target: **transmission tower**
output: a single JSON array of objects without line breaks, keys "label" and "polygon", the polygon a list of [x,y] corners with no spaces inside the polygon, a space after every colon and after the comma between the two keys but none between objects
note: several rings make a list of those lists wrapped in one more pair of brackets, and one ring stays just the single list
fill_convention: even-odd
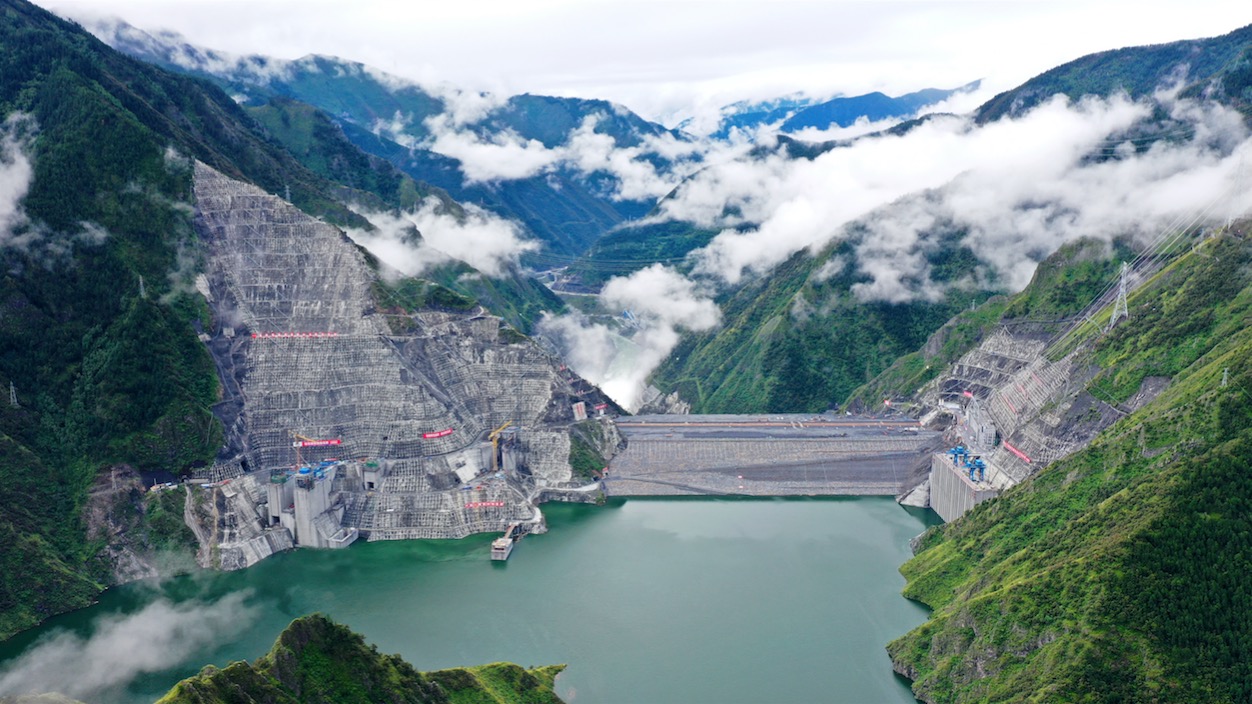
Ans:
[{"label": "transmission tower", "polygon": [[1128,318],[1127,289],[1127,283],[1129,267],[1127,263],[1123,262],[1121,267],[1118,294],[1113,311],[1108,324],[1106,331],[1111,330],[1118,320],[1124,317]]},{"label": "transmission tower", "polygon": [[144,281],[141,274],[139,277],[139,294],[141,298],[146,298],[146,291]]},{"label": "transmission tower", "polygon": [[10,380],[9,396],[9,400],[11,407],[15,408],[19,407],[15,388],[14,383]]},{"label": "transmission tower", "polygon": [[1223,388],[1227,387],[1229,382],[1229,367],[1223,369],[1223,373],[1221,382],[1220,386]]}]

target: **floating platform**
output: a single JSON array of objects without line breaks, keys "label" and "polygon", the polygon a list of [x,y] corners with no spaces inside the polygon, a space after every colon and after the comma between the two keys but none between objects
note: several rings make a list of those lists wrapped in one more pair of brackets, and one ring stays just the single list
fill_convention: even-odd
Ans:
[{"label": "floating platform", "polygon": [[500,561],[507,560],[513,549],[515,542],[512,538],[506,537],[502,537],[494,540],[491,545],[491,559]]}]

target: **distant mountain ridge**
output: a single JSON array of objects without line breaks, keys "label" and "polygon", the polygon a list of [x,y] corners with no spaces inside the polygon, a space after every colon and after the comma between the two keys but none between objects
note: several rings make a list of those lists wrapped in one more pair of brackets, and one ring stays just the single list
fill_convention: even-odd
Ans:
[{"label": "distant mountain ridge", "polygon": [[[790,133],[809,128],[820,130],[851,126],[861,119],[875,122],[891,118],[906,118],[914,116],[924,108],[941,102],[957,94],[972,92],[980,88],[981,80],[977,80],[952,90],[928,88],[893,97],[877,91],[857,96],[838,95],[825,101],[800,94],[759,101],[740,101],[722,108],[720,125],[710,136],[719,139],[727,139],[735,130],[748,131],[767,125],[779,124],[781,133]],[[678,130],[692,125],[692,119],[678,124]]]},{"label": "distant mountain ridge", "polygon": [[781,130],[788,133],[810,128],[821,130],[837,127],[850,127],[862,118],[874,122],[890,118],[912,117],[925,107],[937,104],[957,94],[973,92],[982,84],[978,80],[954,89],[925,89],[895,97],[891,97],[879,91],[853,97],[838,97],[825,102],[807,107],[797,112],[782,123]]},{"label": "distant mountain ridge", "polygon": [[[566,146],[572,132],[593,121],[595,134],[609,138],[615,148],[642,148],[650,138],[687,139],[682,133],[648,121],[621,106],[606,101],[521,94],[504,99],[445,86],[427,87],[356,62],[316,54],[290,61],[258,56],[237,56],[190,45],[179,35],[167,32],[148,33],[118,20],[90,23],[89,29],[121,52],[168,69],[207,78],[223,87],[245,105],[261,105],[276,97],[297,99],[325,111],[360,149],[386,159],[418,181],[444,189],[457,200],[478,205],[524,224],[534,236],[561,256],[575,256],[615,225],[648,212],[652,200],[620,197],[611,173],[595,171],[587,173],[560,162],[524,177],[477,180],[468,177],[465,165],[457,157],[433,151],[431,141],[442,135],[490,146],[505,143],[536,151]],[[648,161],[663,171],[669,163],[664,155],[644,152]]]}]

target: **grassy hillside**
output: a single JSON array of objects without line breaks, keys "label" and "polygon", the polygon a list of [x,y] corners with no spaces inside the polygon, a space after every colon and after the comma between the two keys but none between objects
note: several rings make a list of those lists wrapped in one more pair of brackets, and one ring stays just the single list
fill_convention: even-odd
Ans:
[{"label": "grassy hillside", "polygon": [[297,619],[284,630],[270,652],[252,663],[236,662],[222,669],[207,666],[201,673],[177,684],[158,704],[216,704],[220,703],[293,704],[332,702],[336,704],[377,704],[381,702],[424,704],[557,704],[561,701],[553,691],[554,679],[564,666],[553,666],[529,670],[507,663],[420,673],[398,656],[381,654],[360,636],[318,614]]},{"label": "grassy hillside", "polygon": [[428,197],[436,197],[446,208],[456,208],[455,203],[443,192],[417,182],[398,171],[383,159],[366,154],[351,144],[342,131],[324,112],[293,99],[277,97],[263,105],[245,108],[247,113],[263,125],[289,152],[314,173],[355,190],[359,195],[370,194],[378,200],[360,203],[375,209],[398,208],[412,209]]},{"label": "grassy hillside", "polygon": [[1234,232],[1180,258],[1131,297],[1131,318],[1098,342],[1091,360],[1102,369],[1093,383],[1117,390],[1135,387],[1144,376],[1171,376],[1172,383],[1154,402],[1105,431],[1087,449],[1056,464],[957,521],[928,531],[915,557],[901,569],[909,580],[905,594],[935,609],[929,622],[888,646],[897,670],[912,678],[919,697],[934,702],[1019,701],[1247,701],[1252,695],[1252,599],[1245,578],[1252,566],[1249,502],[1252,490],[1252,361],[1252,244]]},{"label": "grassy hillside", "polygon": [[[569,273],[577,277],[579,283],[591,290],[597,290],[612,277],[625,276],[658,262],[684,270],[686,256],[691,252],[708,244],[720,231],[699,228],[689,223],[677,221],[667,221],[653,224],[624,226],[610,232],[600,239],[578,259],[569,264]],[[556,267],[566,264],[566,259],[540,256],[535,257],[537,265]]]}]

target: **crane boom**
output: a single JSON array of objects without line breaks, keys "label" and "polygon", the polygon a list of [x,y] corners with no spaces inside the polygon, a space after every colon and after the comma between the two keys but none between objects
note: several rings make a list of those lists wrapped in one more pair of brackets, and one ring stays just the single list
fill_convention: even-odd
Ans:
[{"label": "crane boom", "polygon": [[506,422],[491,432],[488,438],[492,444],[492,449],[491,468],[493,472],[498,471],[499,461],[499,437],[502,432],[512,424],[512,420]]}]

